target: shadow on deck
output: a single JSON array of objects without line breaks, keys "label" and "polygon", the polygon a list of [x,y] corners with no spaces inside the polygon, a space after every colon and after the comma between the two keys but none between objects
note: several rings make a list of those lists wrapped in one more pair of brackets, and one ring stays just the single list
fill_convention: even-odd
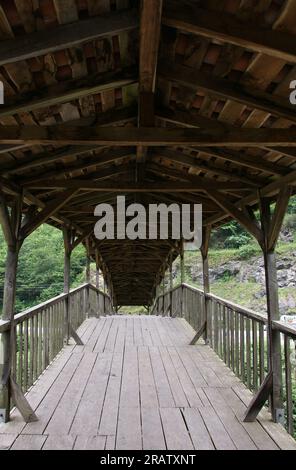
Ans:
[{"label": "shadow on deck", "polygon": [[13,410],[11,422],[0,425],[0,449],[51,450],[55,449],[136,450],[248,449],[296,449],[296,443],[280,425],[272,422],[269,413],[263,410],[255,423],[243,423],[242,418],[251,397],[251,393],[209,347],[202,344],[188,346],[195,332],[184,319],[149,316],[112,316],[87,319],[78,330],[84,342],[84,346],[67,345],[29,391],[28,398],[40,420],[26,425],[17,411]]}]

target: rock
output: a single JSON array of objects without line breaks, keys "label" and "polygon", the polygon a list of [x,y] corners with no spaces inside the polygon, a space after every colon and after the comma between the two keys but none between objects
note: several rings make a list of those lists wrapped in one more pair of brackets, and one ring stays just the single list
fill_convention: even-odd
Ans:
[{"label": "rock", "polygon": [[260,299],[265,296],[265,290],[261,290],[257,292],[254,294],[254,296],[256,299]]}]

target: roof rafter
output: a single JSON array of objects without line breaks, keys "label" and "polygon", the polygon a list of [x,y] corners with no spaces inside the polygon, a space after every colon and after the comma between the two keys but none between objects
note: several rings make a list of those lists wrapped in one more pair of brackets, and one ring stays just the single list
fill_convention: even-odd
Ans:
[{"label": "roof rafter", "polygon": [[266,129],[234,128],[230,130],[204,130],[196,128],[159,128],[105,127],[97,126],[87,127],[65,126],[61,127],[57,126],[0,126],[0,141],[8,144],[13,143],[46,144],[82,145],[121,146],[173,146],[178,145],[210,147],[257,147],[263,145],[267,147],[289,146],[296,147],[296,128],[287,129],[279,128]]},{"label": "roof rafter", "polygon": [[292,121],[296,122],[295,108],[288,103],[288,99],[273,95],[257,89],[252,88],[250,85],[247,86],[242,83],[238,83],[232,82],[228,79],[220,78],[214,76],[186,66],[163,62],[159,64],[159,73],[160,77],[166,80],[174,82],[182,86],[214,95],[225,100],[231,100],[245,105],[252,108],[261,110],[272,115]]},{"label": "roof rafter", "polygon": [[110,14],[98,16],[81,21],[59,26],[54,29],[46,31],[38,31],[24,36],[6,40],[0,42],[0,65],[11,63],[31,58],[67,48],[102,37],[111,36],[132,30],[137,28],[139,23],[136,10],[131,10],[127,11],[113,12]]},{"label": "roof rafter", "polygon": [[172,1],[168,2],[164,11],[163,20],[164,25],[176,28],[186,32],[203,36],[209,38],[226,42],[260,53],[266,54],[283,60],[289,62],[296,62],[296,51],[295,36],[289,33],[272,29],[263,28],[255,22],[250,22],[242,21],[233,15],[220,11],[218,15],[216,11],[207,10],[186,4],[187,5],[175,4]]},{"label": "roof rafter", "polygon": [[69,102],[86,96],[96,94],[111,89],[124,87],[132,84],[137,83],[137,68],[133,66],[122,70],[95,74],[91,76],[70,80],[53,85],[47,88],[42,88],[38,91],[22,94],[15,98],[6,101],[5,105],[0,107],[0,117],[11,116],[19,113],[23,113],[33,111],[42,108]]}]

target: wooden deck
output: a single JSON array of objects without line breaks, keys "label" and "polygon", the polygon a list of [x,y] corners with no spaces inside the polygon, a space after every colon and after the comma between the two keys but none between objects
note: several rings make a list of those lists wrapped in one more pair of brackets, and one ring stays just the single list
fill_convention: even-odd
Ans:
[{"label": "wooden deck", "polygon": [[131,450],[142,449],[148,450],[237,449],[296,449],[296,443],[281,426],[271,422],[269,414],[264,410],[255,423],[242,423],[242,416],[252,395],[207,345],[187,346],[195,333],[185,320],[176,318],[111,316],[98,319],[90,318],[78,329],[86,346],[67,346],[29,391],[28,398],[39,418],[39,422],[24,424],[18,413],[14,410],[11,423],[0,425],[0,449],[42,449],[46,450],[61,449]]}]

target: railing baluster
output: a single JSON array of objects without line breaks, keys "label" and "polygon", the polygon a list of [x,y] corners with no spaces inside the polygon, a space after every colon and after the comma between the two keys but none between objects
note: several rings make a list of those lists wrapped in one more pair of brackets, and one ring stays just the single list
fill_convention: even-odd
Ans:
[{"label": "railing baluster", "polygon": [[19,386],[23,389],[23,345],[24,347],[23,342],[24,341],[23,334],[23,323],[20,323],[18,327],[18,335],[19,339],[18,344],[19,344],[18,361],[18,371],[17,378]]},{"label": "railing baluster", "polygon": [[290,355],[291,357],[290,339],[286,334],[284,337],[284,346],[285,368],[285,382],[286,394],[285,392],[286,398],[286,410],[287,429],[289,433],[293,435],[294,431],[293,418],[293,408],[292,385],[292,379],[291,362]]},{"label": "railing baluster", "polygon": [[261,322],[259,325],[259,369],[260,379],[260,383],[262,383],[265,377],[264,363],[265,349],[264,329],[264,326]]},{"label": "railing baluster", "polygon": [[239,375],[239,366],[240,362],[239,361],[239,316],[238,312],[235,312],[235,372],[238,377]]},{"label": "railing baluster", "polygon": [[226,311],[226,363],[229,368],[230,366],[230,316],[229,309],[227,306]]},{"label": "railing baluster", "polygon": [[231,367],[234,372],[235,368],[235,360],[234,341],[234,313],[232,309],[230,311],[230,316],[231,322],[230,320],[231,338]]},{"label": "railing baluster", "polygon": [[24,373],[23,386],[24,390],[28,390],[28,373],[29,373],[28,369],[29,351],[28,353],[29,343],[29,337],[28,339],[29,333],[29,327],[28,323],[29,321],[27,318],[24,322]]},{"label": "railing baluster", "polygon": [[251,388],[251,344],[250,325],[250,320],[248,317],[246,320],[246,366],[247,380],[247,384],[248,388]]},{"label": "railing baluster", "polygon": [[243,382],[245,382],[245,328],[244,330],[245,323],[245,319],[241,314],[240,317],[240,377]]},{"label": "railing baluster", "polygon": [[258,350],[257,331],[257,323],[253,319],[252,324],[252,333],[253,353],[253,385],[255,390],[259,389],[258,388]]}]

